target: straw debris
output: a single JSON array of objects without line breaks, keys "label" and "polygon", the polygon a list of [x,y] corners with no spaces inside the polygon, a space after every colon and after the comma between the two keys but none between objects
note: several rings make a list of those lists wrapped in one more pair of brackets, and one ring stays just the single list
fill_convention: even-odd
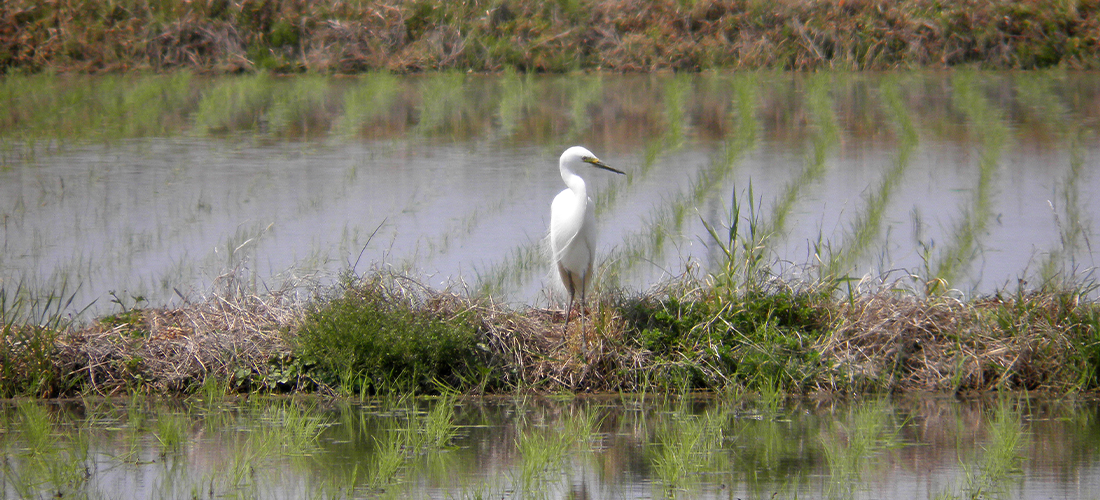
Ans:
[{"label": "straw debris", "polygon": [[190,392],[209,379],[225,381],[237,386],[267,375],[273,368],[272,362],[292,355],[283,333],[300,321],[301,305],[282,294],[262,296],[237,292],[217,294],[199,302],[176,308],[132,309],[123,314],[102,318],[90,325],[60,335],[55,342],[55,360],[62,370],[84,380],[87,389],[100,393],[110,393],[132,388],[164,392]]},{"label": "straw debris", "polygon": [[[921,297],[911,292],[883,291],[842,298],[832,298],[826,286],[786,286],[773,277],[767,286],[732,290],[706,288],[707,282],[685,278],[637,296],[604,296],[587,311],[588,350],[580,346],[580,320],[563,332],[564,310],[506,307],[486,298],[433,289],[412,278],[381,269],[361,277],[347,276],[336,287],[313,287],[313,299],[301,302],[293,293],[250,294],[237,282],[202,300],[173,308],[129,308],[81,327],[49,329],[13,324],[4,326],[0,369],[27,380],[7,380],[4,391],[42,395],[90,391],[110,394],[128,389],[187,394],[212,381],[230,391],[319,391],[331,394],[375,394],[389,391],[432,392],[447,388],[465,392],[556,391],[591,392],[738,388],[841,393],[940,391],[959,393],[993,390],[1094,391],[1100,384],[1100,307],[1080,291],[1030,291],[965,301],[941,296]],[[36,345],[26,333],[31,330],[42,333]]]}]

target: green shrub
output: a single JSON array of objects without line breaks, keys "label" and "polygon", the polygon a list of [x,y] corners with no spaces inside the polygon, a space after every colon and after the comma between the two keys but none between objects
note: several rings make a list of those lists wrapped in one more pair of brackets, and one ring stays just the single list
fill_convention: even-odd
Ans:
[{"label": "green shrub", "polygon": [[442,384],[457,386],[481,365],[476,348],[476,331],[466,311],[453,311],[433,300],[425,289],[410,290],[402,287],[407,281],[391,276],[376,275],[364,278],[347,278],[341,287],[339,295],[316,306],[307,314],[298,334],[296,351],[317,381],[335,386],[344,386],[345,392],[374,392],[397,389],[428,391]]}]

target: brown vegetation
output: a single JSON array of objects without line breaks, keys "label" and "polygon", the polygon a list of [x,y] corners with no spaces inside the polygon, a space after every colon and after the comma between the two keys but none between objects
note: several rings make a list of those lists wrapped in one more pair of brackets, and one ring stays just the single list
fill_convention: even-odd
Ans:
[{"label": "brown vegetation", "polygon": [[273,362],[288,358],[291,352],[283,334],[300,320],[301,306],[279,294],[262,297],[243,293],[239,284],[229,275],[219,279],[220,288],[218,293],[196,303],[173,308],[130,309],[122,313],[101,318],[90,325],[65,331],[57,337],[52,357],[63,381],[99,393],[110,393],[130,389],[164,392],[189,392],[210,380],[224,386],[235,385],[244,390],[255,374],[270,374]]},{"label": "brown vegetation", "polygon": [[[429,384],[445,384],[466,392],[527,390],[596,392],[691,388],[774,387],[793,392],[864,392],[1028,390],[1051,391],[1093,390],[1098,386],[1100,307],[1075,292],[1034,292],[1015,297],[996,296],[966,303],[943,297],[923,298],[886,290],[845,301],[814,292],[808,301],[777,299],[781,294],[721,298],[711,288],[675,282],[659,294],[680,290],[675,297],[655,295],[605,302],[590,310],[587,351],[580,350],[580,322],[574,321],[563,336],[563,311],[542,309],[514,310],[447,291],[434,291],[405,276],[373,275],[350,284],[353,301],[385,299],[406,302],[438,329],[460,324],[474,332],[474,347],[451,367],[426,368]],[[217,387],[238,391],[340,391],[353,393],[424,388],[397,380],[415,353],[398,344],[423,342],[406,334],[378,333],[390,345],[372,341],[370,348],[406,353],[374,373],[351,373],[354,355],[333,368],[308,361],[318,353],[301,350],[299,336],[310,334],[304,323],[344,315],[346,325],[367,321],[386,329],[385,321],[354,306],[327,307],[326,300],[309,306],[280,296],[252,297],[235,288],[174,309],[130,309],[83,327],[58,331],[45,364],[53,366],[53,382],[7,380],[7,392],[23,387],[37,395],[81,392],[113,393],[128,390],[187,393],[213,381]],[[34,378],[29,356],[21,356],[17,325],[4,329],[2,364],[8,373]],[[781,304],[807,303],[810,328],[785,322]],[[645,313],[679,311],[658,333],[643,329]],[[738,316],[755,309],[767,317],[767,325],[750,331]],[[350,331],[340,327],[322,342],[340,344],[339,336],[369,334],[369,328]],[[656,334],[670,340],[657,348],[648,339]],[[718,311],[711,316],[697,314],[704,309]]]},{"label": "brown vegetation", "polygon": [[613,71],[696,70],[713,68],[880,69],[974,65],[989,68],[1100,68],[1100,0],[914,0],[899,2],[884,0],[658,0],[560,0],[552,3],[523,0],[308,2],[297,0],[169,0],[164,2],[68,0],[10,0],[0,3],[0,69],[83,71],[186,68],[212,72],[254,71],[353,73],[376,68],[399,72],[447,69],[497,71],[510,67],[528,71],[609,70]]}]

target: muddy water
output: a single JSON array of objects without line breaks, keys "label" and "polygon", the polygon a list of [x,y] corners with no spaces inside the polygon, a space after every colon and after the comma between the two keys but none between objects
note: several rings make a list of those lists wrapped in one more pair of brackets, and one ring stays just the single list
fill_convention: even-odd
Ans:
[{"label": "muddy water", "polygon": [[838,402],[726,395],[691,398],[588,398],[557,400],[525,398],[358,402],[256,399],[236,403],[222,400],[156,401],[149,400],[3,403],[0,443],[4,497],[157,498],[777,498],[1091,498],[1100,493],[1097,408],[1094,402],[1017,399],[961,401],[929,397]]},{"label": "muddy water", "polygon": [[[522,304],[544,305],[548,299],[548,267],[541,249],[552,197],[563,188],[555,163],[565,147],[581,143],[629,176],[587,175],[600,208],[600,283],[642,289],[693,266],[704,271],[720,267],[723,256],[702,221],[724,232],[734,219],[765,234],[765,259],[777,272],[859,278],[922,290],[933,281],[964,293],[981,293],[1085,275],[1096,263],[1097,179],[1100,77],[1094,73],[955,73],[897,74],[782,74],[487,76],[456,74],[404,77],[373,75],[352,78],[250,76],[209,80],[194,76],[72,77],[5,77],[3,98],[12,105],[0,117],[0,279],[41,291],[75,293],[74,306],[103,311],[144,299],[155,305],[208,294],[231,274],[259,293],[293,283],[327,282],[339,271],[384,265],[407,269],[437,287],[458,284]],[[735,196],[742,213],[730,215]]]}]

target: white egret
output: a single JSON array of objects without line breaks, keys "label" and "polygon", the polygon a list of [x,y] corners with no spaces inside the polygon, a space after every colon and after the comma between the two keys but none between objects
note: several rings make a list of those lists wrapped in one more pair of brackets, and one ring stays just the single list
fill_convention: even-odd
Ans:
[{"label": "white egret", "polygon": [[574,170],[586,165],[621,174],[625,173],[604,163],[584,147],[575,146],[566,150],[560,157],[559,166],[561,176],[567,188],[559,193],[552,201],[549,239],[553,262],[569,296],[569,301],[563,335],[567,328],[575,296],[579,291],[582,338],[582,349],[586,349],[587,340],[584,331],[584,313],[585,289],[591,277],[596,244],[595,205],[592,198],[588,196],[585,182]]}]

